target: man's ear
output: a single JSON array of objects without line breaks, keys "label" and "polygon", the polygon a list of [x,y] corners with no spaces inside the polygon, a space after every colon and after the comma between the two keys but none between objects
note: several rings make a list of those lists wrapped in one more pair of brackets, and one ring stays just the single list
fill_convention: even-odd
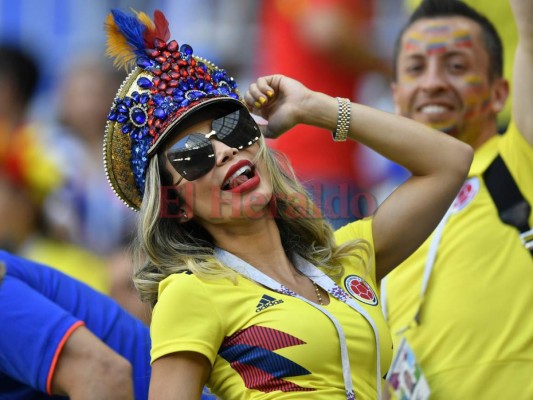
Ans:
[{"label": "man's ear", "polygon": [[502,78],[496,78],[495,82],[492,84],[491,95],[491,109],[494,113],[498,113],[502,111],[509,96],[509,84],[507,80]]}]

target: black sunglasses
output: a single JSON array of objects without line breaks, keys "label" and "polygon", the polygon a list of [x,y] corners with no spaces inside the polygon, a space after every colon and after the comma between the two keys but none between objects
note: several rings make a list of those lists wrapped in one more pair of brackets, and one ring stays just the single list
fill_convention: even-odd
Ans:
[{"label": "black sunglasses", "polygon": [[249,147],[259,140],[261,132],[256,122],[246,110],[237,110],[219,118],[213,120],[210,133],[195,133],[189,134],[177,141],[171,148],[166,151],[166,156],[172,166],[181,176],[176,185],[180,183],[182,179],[193,181],[208,173],[215,166],[216,160],[215,153],[210,138],[213,137],[230,147],[240,150]]}]

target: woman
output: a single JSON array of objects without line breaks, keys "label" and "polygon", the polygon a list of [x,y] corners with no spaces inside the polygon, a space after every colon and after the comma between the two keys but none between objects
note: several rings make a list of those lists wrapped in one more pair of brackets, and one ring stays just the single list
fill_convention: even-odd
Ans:
[{"label": "woman", "polygon": [[[111,111],[106,133],[105,157],[109,179],[118,195],[131,207],[140,209],[137,248],[139,266],[134,279],[142,298],[153,306],[152,326],[152,375],[149,394],[152,399],[198,399],[204,384],[223,399],[354,399],[381,398],[380,382],[390,363],[392,341],[378,305],[377,282],[408,255],[430,234],[452,201],[466,175],[473,155],[470,148],[454,139],[409,120],[315,92],[289,78],[277,75],[258,78],[240,102],[235,83],[220,69],[193,55],[190,46],[170,41],[165,18],[156,11],[153,24],[142,12],[132,17],[115,10],[107,22],[109,35],[123,35],[132,47],[137,65],[120,89]],[[256,112],[268,121],[266,133],[273,138],[301,123],[333,131],[334,140],[357,140],[410,170],[413,176],[396,190],[371,217],[335,231],[321,218],[288,166],[266,148],[263,138],[249,111]],[[128,57],[117,50],[116,39],[110,41],[110,53],[122,61]]]}]

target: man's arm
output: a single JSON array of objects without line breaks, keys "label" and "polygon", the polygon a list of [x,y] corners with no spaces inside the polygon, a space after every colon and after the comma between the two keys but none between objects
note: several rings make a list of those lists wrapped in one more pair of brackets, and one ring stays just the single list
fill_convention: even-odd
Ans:
[{"label": "man's arm", "polygon": [[514,64],[513,80],[515,83],[512,89],[513,113],[513,117],[518,129],[529,143],[533,145],[533,52],[533,18],[533,0],[510,0],[516,22],[519,38]]},{"label": "man's arm", "polygon": [[0,286],[0,354],[0,372],[42,393],[66,395],[73,399],[133,399],[133,384],[130,363],[106,345],[86,328],[82,322],[25,283],[8,274],[4,278]]},{"label": "man's arm", "polygon": [[70,335],[59,355],[51,383],[51,390],[52,394],[67,395],[73,400],[83,400],[88,399],[101,400],[134,400],[133,392],[132,371],[130,363],[112,350],[82,325]]},{"label": "man's arm", "polygon": [[[123,369],[129,370],[134,381],[135,399],[147,399],[150,374],[149,354],[150,342],[148,327],[125,311],[113,300],[82,283],[52,268],[0,251],[0,263],[5,264],[6,274],[0,288],[0,372],[36,391],[51,393],[53,379],[61,378],[56,369],[62,368],[61,359],[80,356],[70,352],[69,344],[80,335],[86,344],[80,350],[98,351],[102,356],[101,360],[117,366],[119,374],[109,374],[101,380],[100,386],[104,385],[107,378],[114,378],[120,383]],[[85,369],[93,368],[91,354],[83,354],[86,361]],[[109,359],[110,351],[117,357]],[[130,365],[124,366],[124,358]],[[92,386],[83,385],[94,391]]]}]

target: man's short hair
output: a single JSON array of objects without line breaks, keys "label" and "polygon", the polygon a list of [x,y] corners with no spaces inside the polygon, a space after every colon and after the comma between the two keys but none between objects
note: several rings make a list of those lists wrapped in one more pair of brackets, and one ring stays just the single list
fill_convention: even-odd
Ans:
[{"label": "man's short hair", "polygon": [[406,30],[416,22],[422,19],[430,19],[446,17],[463,17],[472,20],[481,27],[483,40],[489,57],[489,78],[492,79],[503,76],[503,48],[501,39],[494,26],[487,18],[462,1],[456,0],[424,0],[414,11],[396,39],[394,50],[393,67],[393,79],[397,80],[397,67],[402,38]]}]

